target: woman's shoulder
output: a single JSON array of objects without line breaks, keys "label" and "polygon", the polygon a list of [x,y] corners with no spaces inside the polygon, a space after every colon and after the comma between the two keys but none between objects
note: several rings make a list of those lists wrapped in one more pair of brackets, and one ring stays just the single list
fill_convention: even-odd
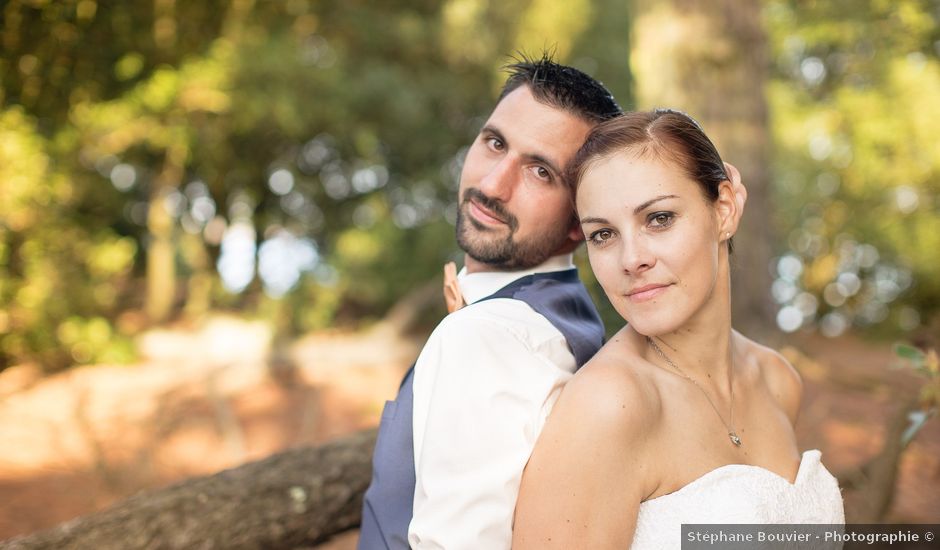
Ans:
[{"label": "woman's shoulder", "polygon": [[796,419],[802,394],[802,379],[798,372],[786,358],[776,350],[749,339],[735,332],[735,336],[742,347],[748,363],[755,366],[757,375],[793,423]]},{"label": "woman's shoulder", "polygon": [[616,431],[623,435],[625,431],[637,436],[639,431],[644,433],[653,426],[660,412],[660,393],[653,378],[649,374],[642,358],[615,336],[583,367],[573,376],[564,389],[562,396],[571,406],[582,414],[590,414],[591,419],[607,429]]}]

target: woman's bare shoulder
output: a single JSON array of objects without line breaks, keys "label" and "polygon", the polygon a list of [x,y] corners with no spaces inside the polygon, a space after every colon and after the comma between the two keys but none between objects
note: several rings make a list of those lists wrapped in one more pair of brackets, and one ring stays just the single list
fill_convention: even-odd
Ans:
[{"label": "woman's bare shoulder", "polygon": [[771,394],[793,423],[795,423],[800,405],[803,385],[801,377],[798,372],[784,356],[775,350],[735,333],[747,355],[757,367],[760,376]]},{"label": "woman's bare shoulder", "polygon": [[582,414],[589,414],[593,422],[598,422],[599,426],[621,437],[633,438],[644,435],[655,423],[660,411],[659,391],[642,358],[626,346],[619,345],[615,339],[607,344],[568,382],[556,407],[567,401],[565,407]]},{"label": "woman's bare shoulder", "polygon": [[566,385],[547,420],[524,472],[515,514],[513,530],[513,548],[551,548],[608,547],[612,541],[620,549],[629,546],[629,518],[635,518],[637,507],[656,480],[647,474],[652,411],[649,385],[627,348],[619,347],[613,340],[574,375]]}]

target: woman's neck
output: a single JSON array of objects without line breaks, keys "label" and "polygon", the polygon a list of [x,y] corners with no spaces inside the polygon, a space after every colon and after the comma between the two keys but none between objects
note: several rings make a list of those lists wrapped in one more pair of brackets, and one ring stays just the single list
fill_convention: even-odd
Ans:
[{"label": "woman's neck", "polygon": [[672,371],[676,368],[700,384],[713,387],[723,394],[728,391],[730,370],[733,360],[733,348],[730,301],[730,285],[719,283],[709,301],[690,319],[675,331],[651,337],[652,341],[673,365],[668,364],[652,346],[646,343],[646,336],[639,335],[641,345],[646,345],[645,358]]}]

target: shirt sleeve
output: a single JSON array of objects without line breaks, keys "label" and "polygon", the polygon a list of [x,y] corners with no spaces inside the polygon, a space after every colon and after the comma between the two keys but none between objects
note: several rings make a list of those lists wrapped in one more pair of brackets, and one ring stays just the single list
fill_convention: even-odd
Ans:
[{"label": "shirt sleeve", "polygon": [[[448,317],[436,330],[417,361],[414,385],[414,411],[416,482],[413,515],[408,539],[413,549],[509,549],[513,515],[522,473],[548,412],[575,365],[562,336],[545,319],[529,309],[543,332],[534,337],[523,325],[496,322],[487,316],[458,312]],[[548,343],[539,340],[549,334]]]}]

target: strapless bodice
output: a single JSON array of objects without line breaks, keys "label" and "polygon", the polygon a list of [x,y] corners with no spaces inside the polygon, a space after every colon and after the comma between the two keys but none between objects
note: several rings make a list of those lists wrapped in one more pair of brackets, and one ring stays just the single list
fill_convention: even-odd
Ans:
[{"label": "strapless bodice", "polygon": [[820,450],[811,450],[803,453],[794,483],[762,467],[738,464],[725,465],[710,471],[676,491],[641,503],[631,550],[681,549],[681,524],[844,524],[844,516],[842,498],[837,481],[822,464]]}]

